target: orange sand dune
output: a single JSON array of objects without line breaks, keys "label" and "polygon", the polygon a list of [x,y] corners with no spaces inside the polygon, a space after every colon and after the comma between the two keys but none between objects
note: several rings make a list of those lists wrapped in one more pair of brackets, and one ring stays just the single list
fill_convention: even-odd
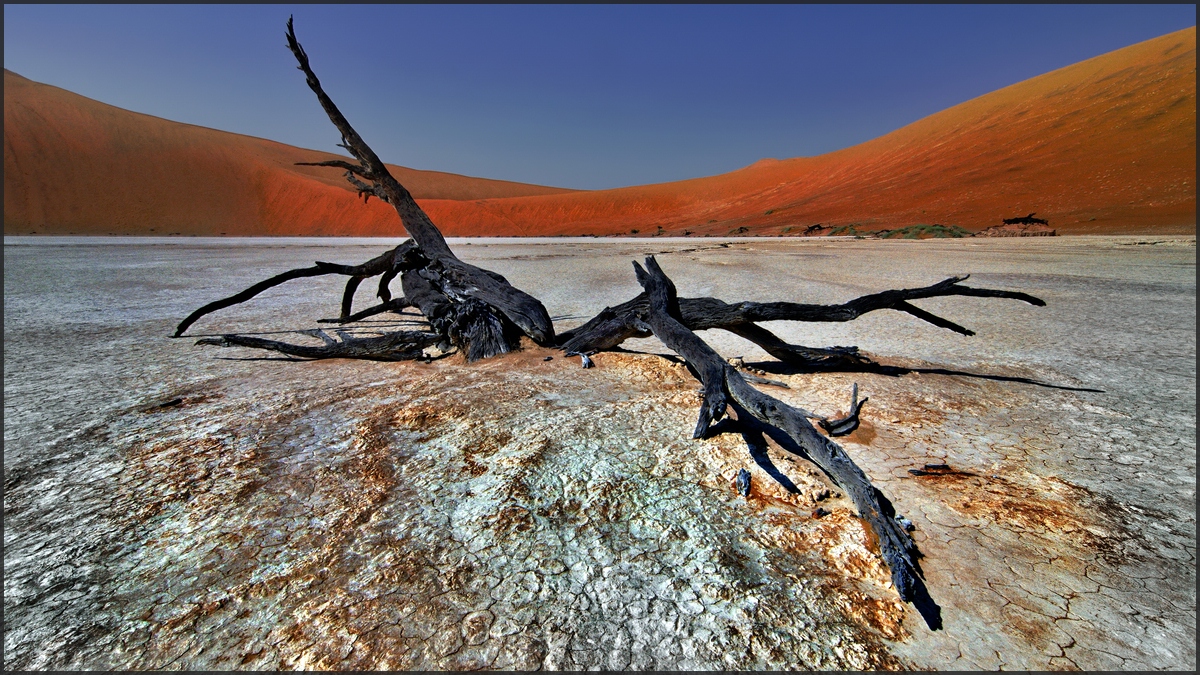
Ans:
[{"label": "orange sand dune", "polygon": [[[798,234],[811,224],[859,225],[859,229],[894,228],[917,223],[955,224],[977,231],[1012,216],[1036,212],[1061,233],[1195,233],[1196,113],[1195,28],[1190,28],[1075,64],[960,104],[869,142],[817,157],[762,161],[738,171],[706,178],[604,191],[572,192],[395,168],[396,174],[447,235],[670,234]],[[336,170],[289,167],[290,162],[332,156],[129,113],[5,73],[5,232],[146,232],[150,226],[188,233],[397,235],[402,229],[386,204],[355,202]],[[496,187],[496,194],[470,191],[483,184]]]},{"label": "orange sand dune", "polygon": [[1196,30],[1190,28],[1106,54],[1005,88],[937,113],[875,140],[818,157],[763,161],[724,175],[679,182],[575,194],[485,201],[482,205],[437,201],[426,206],[432,218],[452,232],[468,224],[472,231],[502,234],[608,234],[628,232],[678,234],[685,232],[726,235],[747,227],[750,234],[797,233],[812,224],[863,224],[859,229],[889,229],[919,223],[956,224],[975,231],[1000,223],[1002,218],[1037,212],[1061,233],[1196,233]]},{"label": "orange sand dune", "polygon": [[[52,86],[37,83],[4,70],[4,234],[100,234],[373,235],[403,235],[395,210],[373,198],[365,207],[336,169],[294,166],[295,162],[334,159],[336,155],[171,121],[116,108]],[[389,166],[390,171],[419,199],[475,199],[565,193],[569,190]]]}]

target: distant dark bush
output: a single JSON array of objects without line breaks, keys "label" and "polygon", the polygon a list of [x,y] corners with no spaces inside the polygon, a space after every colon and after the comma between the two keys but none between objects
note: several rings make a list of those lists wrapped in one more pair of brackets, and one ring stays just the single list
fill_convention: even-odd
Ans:
[{"label": "distant dark bush", "polygon": [[974,236],[970,232],[959,226],[954,225],[928,224],[916,224],[894,230],[880,232],[878,236],[885,239],[901,238],[906,239],[933,238],[958,238]]},{"label": "distant dark bush", "polygon": [[826,236],[857,236],[859,237],[871,234],[867,232],[861,232],[856,229],[855,224],[850,224],[848,225],[838,226],[829,232]]}]

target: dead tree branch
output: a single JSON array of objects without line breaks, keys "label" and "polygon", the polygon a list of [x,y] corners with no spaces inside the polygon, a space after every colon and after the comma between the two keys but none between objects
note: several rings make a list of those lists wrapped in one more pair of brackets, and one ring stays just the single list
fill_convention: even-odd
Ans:
[{"label": "dead tree branch", "polygon": [[[680,320],[691,331],[719,328],[730,331],[754,342],[781,361],[809,370],[821,370],[868,362],[852,347],[817,349],[787,344],[769,331],[756,324],[761,321],[786,320],[813,322],[843,322],[853,320],[869,312],[884,309],[902,311],[940,327],[970,336],[975,332],[910,304],[910,300],[935,297],[962,296],[1015,299],[1043,307],[1044,301],[1025,293],[992,289],[975,288],[958,285],[969,276],[960,276],[921,288],[889,290],[860,297],[838,305],[822,305],[785,302],[742,302],[730,304],[711,297],[679,299]],[[611,349],[632,337],[648,337],[649,332],[639,329],[638,316],[648,309],[647,295],[643,293],[616,307],[606,308],[586,323],[559,335],[559,346],[570,352],[592,352]]]},{"label": "dead tree branch", "polygon": [[680,320],[682,316],[674,285],[651,256],[645,259],[645,269],[634,262],[636,274],[648,297],[648,305],[645,323],[657,337],[686,360],[700,376],[703,388],[703,401],[694,437],[702,437],[710,425],[722,416],[731,400],[761,422],[785,433],[850,496],[860,515],[877,537],[881,555],[891,571],[893,584],[902,599],[909,603],[917,599],[917,587],[921,582],[916,561],[917,551],[911,539],[893,518],[886,516],[880,493],[842,448],[817,432],[802,412],[753,388],[713,350]]},{"label": "dead tree branch", "polygon": [[[465,345],[480,339],[487,347],[468,348],[463,351],[478,358],[514,350],[517,346],[514,337],[523,333],[539,344],[553,344],[553,324],[541,302],[510,285],[503,277],[462,262],[451,251],[439,229],[434,225],[409,192],[390,173],[386,166],[352,127],[323,89],[309,62],[309,57],[296,39],[292,21],[289,17],[286,36],[288,46],[306,77],[306,81],[342,138],[342,145],[360,163],[356,165],[347,162],[317,163],[346,169],[348,178],[361,192],[367,187],[354,177],[359,176],[371,182],[369,190],[396,208],[402,224],[429,262],[427,279],[430,283],[433,295],[440,295],[445,301],[428,294],[410,300],[429,317],[427,309],[456,314],[451,323],[458,331],[455,341]],[[460,313],[457,307],[468,297],[478,302]],[[518,330],[504,327],[510,321]],[[479,305],[488,307],[482,314]]]},{"label": "dead tree branch", "polygon": [[392,250],[357,266],[350,266],[318,261],[311,267],[290,270],[258,283],[234,295],[209,303],[194,311],[177,326],[174,337],[179,337],[193,324],[199,319],[208,314],[246,301],[271,288],[294,279],[333,274],[340,274],[350,276],[342,308],[343,318],[349,313],[353,290],[362,279],[382,274],[394,269],[404,269],[406,265],[411,265],[409,257],[415,250],[416,245],[411,241],[406,241]]},{"label": "dead tree branch", "polygon": [[438,342],[442,337],[436,334],[408,331],[396,331],[378,337],[362,338],[341,334],[341,341],[337,340],[320,331],[306,332],[324,341],[321,347],[298,345],[285,342],[240,335],[226,335],[218,337],[200,339],[194,344],[227,347],[236,346],[270,350],[306,359],[350,358],[379,361],[394,361],[420,359],[424,357],[423,349]]}]

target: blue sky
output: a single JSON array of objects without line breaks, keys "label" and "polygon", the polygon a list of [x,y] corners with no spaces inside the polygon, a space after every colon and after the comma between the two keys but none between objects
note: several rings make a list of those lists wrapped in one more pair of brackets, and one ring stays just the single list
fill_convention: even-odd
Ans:
[{"label": "blue sky", "polygon": [[596,189],[683,179],[728,172],[763,158],[815,155],[864,142],[955,104],[1079,61],[1196,24],[1196,5],[340,5],[4,5],[4,68],[112,105],[173,120],[334,152],[338,137],[298,72],[282,38],[288,14],[295,14],[296,31],[326,89],[359,132],[385,161],[412,167],[573,188]]}]

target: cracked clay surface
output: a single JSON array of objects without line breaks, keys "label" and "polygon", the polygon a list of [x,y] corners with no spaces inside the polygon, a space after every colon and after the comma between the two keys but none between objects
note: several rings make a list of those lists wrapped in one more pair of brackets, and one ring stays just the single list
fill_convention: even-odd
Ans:
[{"label": "cracked clay surface", "polygon": [[[836,303],[886,288],[922,286],[967,271],[969,285],[1025,291],[1048,301],[1043,309],[1000,299],[938,298],[916,303],[978,332],[967,338],[885,310],[842,324],[769,323],[782,338],[810,346],[857,345],[881,362],[919,370],[899,377],[859,373],[795,374],[777,366],[752,344],[718,330],[700,333],[719,351],[791,387],[759,387],[790,404],[831,415],[845,410],[853,382],[869,398],[858,431],[838,440],[900,513],[912,520],[930,595],[940,605],[944,629],[931,632],[913,608],[900,602],[848,501],[814,466],[771,445],[769,463],[795,486],[791,493],[751,458],[736,433],[693,441],[697,383],[656,339],[632,340],[627,353],[598,353],[594,367],[538,347],[469,365],[455,355],[432,363],[297,362],[247,350],[205,348],[165,337],[190,310],[292,266],[366,260],[395,241],[7,238],[5,249],[4,663],[8,669],[540,669],[1195,669],[1195,238],[1104,237],[892,242],[840,240],[451,240],[460,258],[499,272],[544,302],[561,331],[639,292],[629,261],[653,252],[684,296]],[[200,333],[303,330],[338,311],[340,279],[297,280],[199,322]],[[732,479],[744,467],[752,476],[750,497],[739,496]],[[361,327],[408,326],[414,316],[393,316]]]}]

